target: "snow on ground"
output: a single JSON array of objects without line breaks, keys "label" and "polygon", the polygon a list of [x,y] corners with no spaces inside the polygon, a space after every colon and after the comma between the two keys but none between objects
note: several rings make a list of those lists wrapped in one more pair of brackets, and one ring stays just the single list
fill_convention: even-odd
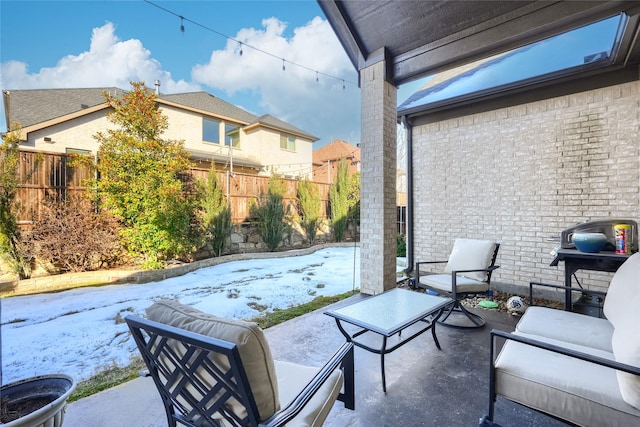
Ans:
[{"label": "snow on ground", "polygon": [[1,366],[3,384],[36,375],[62,373],[72,376],[77,381],[83,381],[110,366],[127,366],[137,350],[123,319],[130,314],[143,316],[145,308],[161,298],[176,299],[203,311],[222,317],[241,319],[250,319],[263,312],[286,308],[308,302],[319,296],[332,296],[360,288],[360,248],[336,247],[321,249],[309,255],[230,262],[194,271],[185,275],[156,282],[83,288],[56,293],[6,298],[0,300]]}]

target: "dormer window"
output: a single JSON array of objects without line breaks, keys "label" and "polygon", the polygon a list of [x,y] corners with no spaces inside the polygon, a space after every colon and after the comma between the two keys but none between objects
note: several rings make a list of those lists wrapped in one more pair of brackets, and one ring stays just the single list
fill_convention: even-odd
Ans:
[{"label": "dormer window", "polygon": [[291,151],[295,151],[295,137],[290,135],[281,134],[280,137],[280,148],[286,150]]},{"label": "dormer window", "polygon": [[225,124],[225,145],[230,146],[234,148],[239,148],[240,136],[240,130],[238,126],[230,124]]}]

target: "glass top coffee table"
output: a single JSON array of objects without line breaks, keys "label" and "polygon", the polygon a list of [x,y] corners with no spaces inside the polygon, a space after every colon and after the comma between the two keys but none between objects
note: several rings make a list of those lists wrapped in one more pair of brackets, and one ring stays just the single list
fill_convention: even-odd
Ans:
[{"label": "glass top coffee table", "polygon": [[[395,350],[430,329],[437,348],[441,349],[435,330],[436,321],[442,313],[443,308],[455,302],[450,298],[440,297],[403,289],[393,289],[341,308],[325,312],[328,315],[335,318],[338,328],[348,341],[361,348],[381,356],[382,389],[386,393],[386,384],[384,359],[385,355]],[[355,339],[368,332],[375,333],[382,336],[381,348],[374,348]],[[402,330],[422,321],[425,325],[407,337],[401,337]],[[399,334],[400,342],[387,349],[387,339],[395,334]],[[344,327],[342,322],[354,325],[358,328],[356,332],[350,334]]]}]

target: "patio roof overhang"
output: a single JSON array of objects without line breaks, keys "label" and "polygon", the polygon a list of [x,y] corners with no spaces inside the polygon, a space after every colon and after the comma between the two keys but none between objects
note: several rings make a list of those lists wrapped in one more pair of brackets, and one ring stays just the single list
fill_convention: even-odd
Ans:
[{"label": "patio roof overhang", "polygon": [[640,62],[640,31],[638,25],[640,3],[636,1],[459,1],[433,0],[407,1],[377,0],[364,2],[357,0],[317,0],[333,28],[354,66],[359,71],[379,59],[382,51],[388,62],[386,80],[397,86],[431,74],[437,73],[497,54],[624,12],[630,17],[617,56],[610,66],[611,72],[628,65]]},{"label": "patio roof overhang", "polygon": [[[380,79],[395,87],[500,54],[624,13],[626,25],[607,63],[600,67],[580,67],[571,75],[559,73],[544,81],[526,81],[524,85],[509,86],[508,93],[481,93],[495,103],[504,102],[504,95],[526,97],[543,91],[548,92],[570,81],[571,91],[587,88],[597,80],[613,82],[640,79],[640,1],[545,1],[509,0],[505,1],[387,0],[317,0],[320,6],[358,73],[361,87],[367,92],[369,109],[362,115],[369,118],[378,112],[375,107],[389,108],[384,92],[386,85],[377,85]],[[395,189],[395,180],[384,174],[391,166],[379,152],[392,147],[395,135],[382,118],[378,123],[367,122],[367,134],[363,146],[363,159],[369,159],[371,167],[363,168],[362,189],[375,213],[362,219],[362,227],[367,230],[394,229],[396,216],[385,213],[383,205],[391,203],[391,188]],[[378,237],[363,237],[363,271],[376,273],[360,273],[368,285],[360,291],[376,294],[388,288],[393,271],[389,260],[392,250],[380,251]],[[407,194],[413,194],[411,131],[407,132]],[[424,119],[422,108],[402,112],[398,119],[410,128],[417,118]],[[407,241],[412,242],[413,211],[410,195],[407,204]],[[477,100],[457,99],[454,108],[479,108]],[[390,233],[381,237],[385,250],[394,246],[395,242]],[[411,242],[407,247],[408,273],[413,267],[413,250]],[[451,104],[438,111],[444,114],[451,114]],[[381,63],[383,73],[374,75]],[[370,81],[362,79],[366,72]]]}]

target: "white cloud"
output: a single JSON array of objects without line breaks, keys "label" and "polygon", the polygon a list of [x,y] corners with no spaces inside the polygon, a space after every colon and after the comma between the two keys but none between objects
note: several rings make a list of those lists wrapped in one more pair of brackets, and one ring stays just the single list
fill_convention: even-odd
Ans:
[{"label": "white cloud", "polygon": [[[238,55],[240,44],[230,40],[224,49],[213,51],[207,64],[195,65],[192,70],[192,81],[176,80],[151,54],[138,39],[120,40],[111,21],[92,30],[90,50],[62,57],[53,67],[45,67],[30,73],[27,62],[9,61],[0,64],[0,88],[15,89],[101,87],[114,86],[127,89],[132,81],[145,81],[150,87],[156,79],[162,81],[162,93],[177,93],[211,89],[227,93],[228,100],[257,115],[268,113],[320,138],[317,147],[339,138],[355,144],[359,142],[360,102],[360,89],[356,86],[357,74],[327,21],[317,16],[305,25],[294,29],[290,38],[284,36],[287,24],[275,18],[264,19],[260,29],[248,28],[239,30],[235,38],[243,43],[243,56]],[[246,95],[258,100],[259,106],[248,106]],[[285,58],[286,71],[283,71],[281,58]],[[3,106],[0,102],[0,117],[4,117]],[[5,130],[4,120],[0,121],[0,130]],[[332,79],[322,74],[338,77]],[[293,64],[302,64],[307,69]]]},{"label": "white cloud", "polygon": [[[327,21],[318,16],[304,26],[295,28],[291,39],[284,36],[287,24],[275,18],[264,19],[260,29],[249,28],[240,30],[234,38],[243,44],[229,39],[225,49],[213,51],[208,63],[193,66],[192,77],[195,82],[223,91],[230,97],[243,92],[250,92],[258,95],[260,104],[264,111],[321,138],[323,144],[338,138],[354,143],[359,143],[359,134],[352,129],[359,129],[360,92],[356,85],[357,75],[343,49]],[[282,57],[286,70],[282,71]],[[343,90],[343,78],[346,84]],[[239,55],[240,46],[243,54]]]},{"label": "white cloud", "polygon": [[156,79],[161,79],[163,92],[172,93],[199,90],[199,86],[180,80],[175,82],[171,77],[171,73],[162,69],[162,65],[151,57],[151,52],[144,48],[139,40],[133,39],[122,41],[115,35],[113,23],[108,22],[101,27],[92,30],[90,49],[77,55],[69,55],[64,57],[53,67],[42,68],[36,72],[30,73],[27,64],[17,61],[10,61],[0,64],[0,86],[4,88],[24,89],[47,88],[116,86],[127,89],[132,81],[144,81],[150,84]]}]

